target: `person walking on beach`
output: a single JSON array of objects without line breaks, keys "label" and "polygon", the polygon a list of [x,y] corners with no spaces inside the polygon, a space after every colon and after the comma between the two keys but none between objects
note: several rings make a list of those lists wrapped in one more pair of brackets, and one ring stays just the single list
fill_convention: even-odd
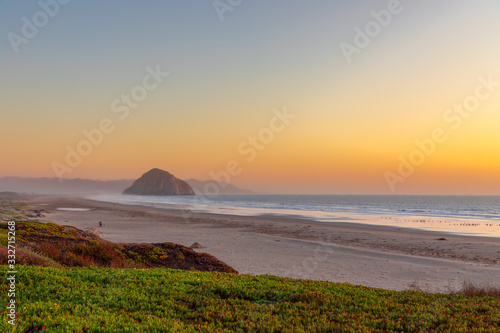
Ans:
[{"label": "person walking on beach", "polygon": [[103,226],[102,221],[99,221],[99,227],[102,227]]}]

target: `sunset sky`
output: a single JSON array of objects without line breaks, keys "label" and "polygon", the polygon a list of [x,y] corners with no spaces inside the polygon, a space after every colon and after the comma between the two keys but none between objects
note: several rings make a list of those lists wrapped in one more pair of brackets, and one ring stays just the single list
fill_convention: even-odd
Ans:
[{"label": "sunset sky", "polygon": [[[182,179],[210,179],[210,173],[225,171],[229,161],[238,162],[238,172],[231,176],[230,183],[245,188],[276,193],[387,194],[500,194],[500,2],[495,0],[398,1],[296,1],[243,0],[232,8],[229,1],[203,1],[59,0],[43,0],[48,15],[37,1],[0,0],[0,92],[1,96],[0,149],[0,176],[56,177],[55,166],[65,166],[62,178],[134,179],[153,167],[165,169]],[[67,149],[88,149],[83,132],[99,128],[104,122],[107,133],[95,136],[90,152],[72,167],[67,164]],[[435,129],[441,129],[441,139],[428,154],[417,152],[416,140],[429,143]],[[400,175],[401,160],[422,159],[409,175]],[[131,108],[121,98],[133,92],[144,99]],[[387,182],[388,174],[398,177],[392,189]],[[469,111],[453,111],[454,105],[464,104]],[[289,113],[289,119],[275,119],[277,113]],[[156,74],[158,81],[149,72],[159,70],[170,75]],[[346,45],[358,51],[346,56]],[[249,137],[257,138],[255,147]]]}]

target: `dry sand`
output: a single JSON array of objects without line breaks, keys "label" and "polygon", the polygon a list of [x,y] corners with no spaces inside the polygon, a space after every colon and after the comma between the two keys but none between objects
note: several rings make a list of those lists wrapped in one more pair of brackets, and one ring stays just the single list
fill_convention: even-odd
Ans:
[{"label": "dry sand", "polygon": [[[265,274],[298,278],[342,282],[387,289],[400,290],[409,289],[410,285],[416,282],[425,289],[436,291],[446,291],[450,287],[458,287],[466,280],[482,283],[496,284],[500,275],[500,238],[465,236],[398,228],[339,222],[333,223],[323,223],[284,216],[280,217],[272,216],[252,217],[195,213],[140,206],[132,206],[101,202],[78,198],[38,197],[31,202],[36,208],[50,210],[45,220],[86,230],[92,230],[104,239],[121,243],[144,242],[173,242],[188,246],[197,241],[204,247],[198,251],[209,253],[236,269],[242,274],[260,275]],[[59,208],[89,208],[89,211],[67,211],[55,210]],[[98,228],[98,221],[103,221],[104,227]]]}]

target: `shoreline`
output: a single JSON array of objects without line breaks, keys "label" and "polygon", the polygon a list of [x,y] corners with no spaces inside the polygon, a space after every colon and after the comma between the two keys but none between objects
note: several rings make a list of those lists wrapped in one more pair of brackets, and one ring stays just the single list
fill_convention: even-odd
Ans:
[{"label": "shoreline", "polygon": [[234,206],[202,208],[207,205],[196,203],[191,204],[156,201],[152,199],[141,201],[147,197],[131,196],[130,200],[125,196],[103,196],[85,197],[89,200],[141,207],[154,207],[168,210],[191,211],[198,214],[210,214],[220,216],[229,215],[241,217],[281,217],[305,220],[318,223],[329,224],[343,223],[362,224],[366,226],[387,227],[435,232],[439,233],[456,235],[500,238],[500,222],[492,223],[485,219],[470,218],[470,219],[448,217],[438,215],[400,214],[396,212],[389,212],[383,214],[379,211],[370,212],[342,211],[305,211],[292,209],[254,208]]},{"label": "shoreline", "polygon": [[273,214],[251,215],[223,214],[199,211],[192,209],[164,208],[137,204],[127,204],[115,202],[97,200],[81,197],[71,197],[74,199],[89,201],[91,206],[101,203],[105,204],[118,205],[122,207],[134,207],[139,210],[144,209],[149,209],[160,212],[164,211],[173,216],[186,218],[186,212],[193,216],[211,219],[215,218],[223,220],[237,220],[253,222],[263,220],[277,221],[291,223],[291,222],[311,225],[331,227],[355,229],[392,232],[407,233],[414,235],[418,234],[429,235],[433,235],[436,237],[464,237],[464,240],[473,238],[479,241],[482,239],[491,239],[498,240],[500,245],[500,237],[496,236],[480,235],[466,234],[443,231],[435,230],[429,230],[418,228],[401,226],[381,225],[359,222],[337,221],[319,221],[311,218],[288,214]]},{"label": "shoreline", "polygon": [[[412,283],[427,285],[435,291],[442,291],[449,287],[456,286],[467,280],[483,283],[496,281],[500,273],[500,238],[480,236],[465,236],[433,231],[345,222],[328,223],[286,216],[244,216],[191,212],[187,219],[180,210],[150,207],[139,205],[126,205],[73,197],[38,196],[29,203],[35,207],[51,211],[43,221],[69,225],[85,230],[94,230],[101,238],[120,243],[145,242],[173,242],[188,246],[195,242],[201,243],[204,248],[198,251],[209,253],[244,274],[258,275],[263,274],[336,282],[346,282],[368,286],[399,290],[408,289]],[[91,211],[66,211],[54,210],[59,207],[74,208],[91,208]],[[104,228],[98,228],[97,223],[102,220]]]}]

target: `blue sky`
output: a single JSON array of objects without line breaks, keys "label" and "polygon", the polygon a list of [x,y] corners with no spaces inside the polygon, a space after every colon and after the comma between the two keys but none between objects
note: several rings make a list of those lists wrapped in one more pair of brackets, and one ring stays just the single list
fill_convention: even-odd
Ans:
[{"label": "blue sky", "polygon": [[[15,53],[8,37],[9,33],[21,34],[23,16],[30,20],[42,9],[37,1],[0,0],[0,87],[3,104],[0,140],[5,140],[22,128],[26,132],[14,148],[2,148],[7,161],[0,170],[0,175],[54,176],[51,163],[65,159],[65,146],[74,146],[80,141],[82,128],[90,128],[109,115],[111,102],[140,82],[147,66],[159,65],[171,74],[169,78],[124,122],[67,177],[101,178],[131,178],[152,167],[163,167],[185,178],[206,178],[210,171],[221,169],[228,160],[240,158],[234,148],[269,122],[273,108],[287,106],[300,119],[279,135],[235,181],[236,185],[278,188],[286,192],[350,192],[383,192],[387,189],[381,174],[397,166],[399,155],[411,152],[414,141],[442,123],[442,111],[474,90],[478,76],[496,73],[500,81],[499,1],[400,1],[401,13],[392,16],[390,24],[348,63],[339,45],[343,42],[353,44],[355,26],[362,28],[373,19],[372,11],[386,10],[390,1],[282,1],[244,0],[220,19],[211,1],[193,1],[73,0],[59,7],[59,12]],[[491,138],[498,123],[498,99],[491,98],[483,107],[484,111],[459,132],[456,139],[443,146],[441,153],[431,158],[407,184],[409,193],[427,186],[447,172],[461,177],[485,170],[492,174],[500,170],[500,160],[482,157],[480,163],[473,153],[483,146],[487,153],[496,149]],[[307,178],[311,173],[318,175],[293,187],[290,180]],[[475,166],[461,159],[463,155],[478,162]]]}]

